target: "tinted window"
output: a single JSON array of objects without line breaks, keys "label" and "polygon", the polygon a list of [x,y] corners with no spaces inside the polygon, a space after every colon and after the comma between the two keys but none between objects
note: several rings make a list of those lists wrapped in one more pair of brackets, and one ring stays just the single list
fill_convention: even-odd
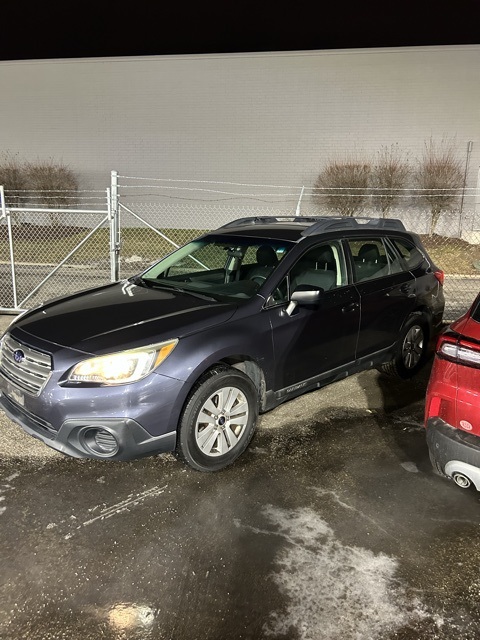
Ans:
[{"label": "tinted window", "polygon": [[480,299],[479,299],[473,309],[471,316],[475,321],[480,322]]}]

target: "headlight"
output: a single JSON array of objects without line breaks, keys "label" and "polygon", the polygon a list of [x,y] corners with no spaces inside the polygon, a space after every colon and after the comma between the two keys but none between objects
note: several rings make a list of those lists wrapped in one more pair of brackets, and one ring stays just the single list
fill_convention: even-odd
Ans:
[{"label": "headlight", "polygon": [[146,376],[164,361],[173,350],[178,342],[178,338],[160,343],[136,349],[111,354],[104,356],[96,357],[82,361],[75,366],[68,377],[68,382],[79,382],[114,385],[123,384],[137,381]]}]

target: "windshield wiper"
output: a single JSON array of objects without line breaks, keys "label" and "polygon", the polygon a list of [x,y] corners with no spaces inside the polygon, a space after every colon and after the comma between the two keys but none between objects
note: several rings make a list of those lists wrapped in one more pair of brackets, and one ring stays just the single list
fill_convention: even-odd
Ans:
[{"label": "windshield wiper", "polygon": [[173,290],[177,292],[193,296],[205,300],[218,302],[217,298],[211,295],[206,294],[188,289],[185,289],[177,285],[171,284],[172,283],[159,282],[155,280],[143,278],[139,276],[135,276],[129,279],[132,283],[150,288],[165,289]]},{"label": "windshield wiper", "polygon": [[138,286],[141,286],[149,288],[163,288],[174,289],[183,292],[181,288],[173,285],[161,283],[151,279],[142,278],[141,276],[134,276],[129,278],[129,282],[130,282]]}]

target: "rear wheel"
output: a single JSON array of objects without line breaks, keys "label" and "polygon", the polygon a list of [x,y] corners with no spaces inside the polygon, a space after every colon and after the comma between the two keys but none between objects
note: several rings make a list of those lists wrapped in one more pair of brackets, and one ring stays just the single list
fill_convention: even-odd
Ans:
[{"label": "rear wheel", "polygon": [[180,421],[176,452],[178,456],[194,469],[201,471],[216,471],[222,469],[235,461],[245,450],[253,435],[258,414],[258,395],[252,380],[241,372],[231,367],[219,366],[206,373],[193,388],[186,404]]},{"label": "rear wheel", "polygon": [[415,312],[409,316],[402,329],[397,345],[396,353],[394,357],[390,362],[382,364],[378,369],[387,376],[405,379],[413,377],[421,368],[427,359],[430,328],[429,323],[424,314],[420,312]]}]

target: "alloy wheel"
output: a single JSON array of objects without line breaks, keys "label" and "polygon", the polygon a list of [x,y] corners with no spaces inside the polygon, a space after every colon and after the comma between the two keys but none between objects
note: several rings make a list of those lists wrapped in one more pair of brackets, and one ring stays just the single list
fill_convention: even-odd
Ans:
[{"label": "alloy wheel", "polygon": [[424,348],[424,333],[422,328],[418,325],[413,325],[408,331],[405,336],[402,347],[402,357],[404,365],[406,369],[413,369],[419,362],[423,354]]},{"label": "alloy wheel", "polygon": [[199,411],[195,426],[195,441],[201,452],[207,456],[214,457],[226,454],[239,442],[246,428],[249,417],[249,406],[245,394],[238,387],[224,387],[216,391],[208,397]]}]

